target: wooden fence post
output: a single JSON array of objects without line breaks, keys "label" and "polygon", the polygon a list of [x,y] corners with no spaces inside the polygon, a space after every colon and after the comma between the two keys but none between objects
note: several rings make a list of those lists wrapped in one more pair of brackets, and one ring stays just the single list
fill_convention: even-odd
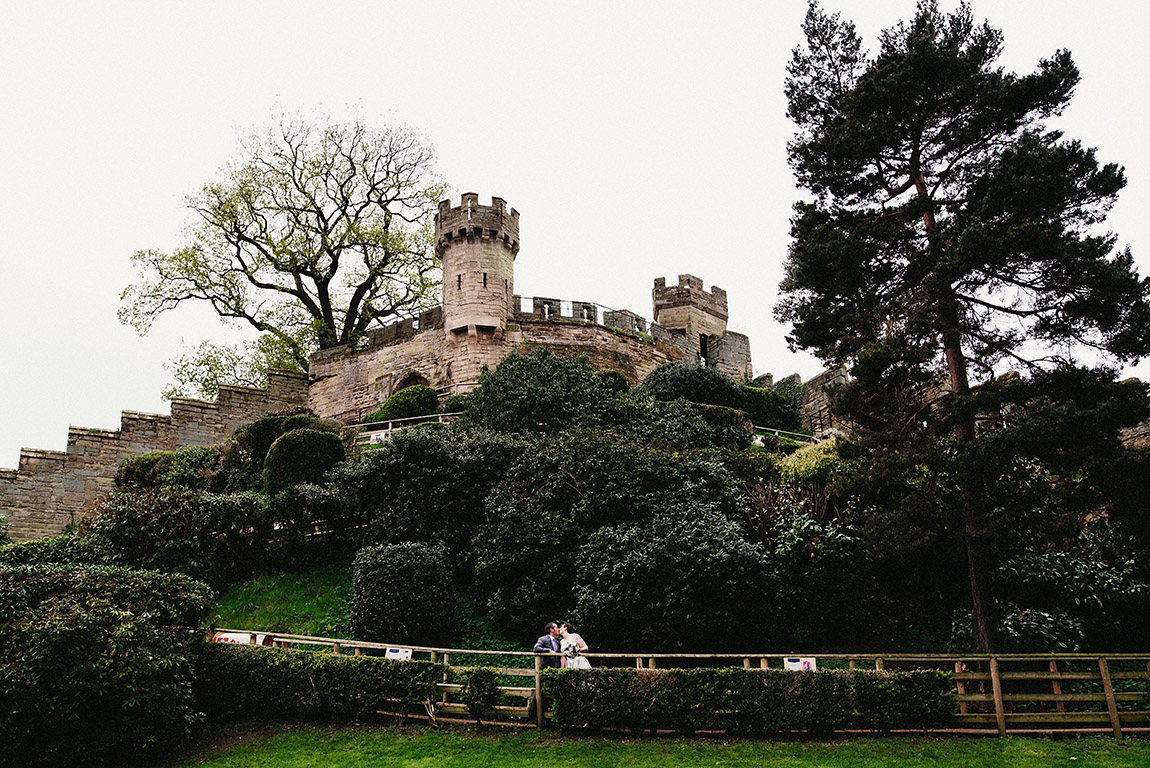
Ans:
[{"label": "wooden fence post", "polygon": [[[450,653],[443,653],[443,664],[449,668],[445,671],[442,679],[445,684],[449,682],[450,666]],[[448,704],[448,692],[445,688],[442,694],[442,704]]]},{"label": "wooden fence post", "polygon": [[534,669],[535,675],[534,690],[536,709],[536,727],[541,730],[543,727],[544,719],[541,678],[542,668],[542,656],[536,655],[534,659]]},{"label": "wooden fence post", "polygon": [[999,669],[999,663],[997,657],[990,658],[990,668],[996,720],[999,737],[1006,737],[1006,726],[1004,704]]},{"label": "wooden fence post", "polygon": [[1120,720],[1107,662],[1105,658],[1099,658],[1099,667],[1102,680],[1110,718],[1115,738],[1122,739],[1122,734]]},{"label": "wooden fence post", "polygon": [[760,669],[769,669],[769,661],[767,657],[760,657]]},{"label": "wooden fence post", "polygon": [[[1055,695],[1062,695],[1061,681],[1057,677],[1052,677],[1052,690]],[[1059,674],[1059,669],[1055,660],[1051,660],[1049,663],[1050,672],[1055,676]],[[1056,703],[1056,708],[1059,713],[1065,713],[1065,703],[1059,699]]]},{"label": "wooden fence post", "polygon": [[[966,693],[965,683],[960,680],[956,681],[957,692],[960,696]],[[964,671],[964,665],[961,660],[956,660],[954,664],[954,670],[957,675]],[[964,715],[968,714],[968,704],[964,701],[959,701],[960,714]]]}]

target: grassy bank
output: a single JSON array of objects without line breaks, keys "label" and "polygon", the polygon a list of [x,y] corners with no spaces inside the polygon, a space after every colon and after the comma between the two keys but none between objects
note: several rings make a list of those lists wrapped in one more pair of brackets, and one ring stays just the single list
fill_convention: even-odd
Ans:
[{"label": "grassy bank", "polygon": [[522,768],[550,765],[589,767],[632,766],[636,768],[721,766],[731,768],[769,765],[795,768],[810,766],[853,768],[894,765],[905,766],[1047,768],[1051,765],[1080,766],[1150,766],[1150,739],[1081,738],[1055,741],[1025,738],[1004,739],[938,736],[851,737],[830,740],[758,741],[619,736],[594,738],[497,730],[487,733],[446,729],[398,729],[388,726],[341,727],[240,725],[214,731],[207,742],[164,768],[253,768],[270,765],[285,768],[312,766],[343,768],[428,765],[471,768],[477,765]]}]

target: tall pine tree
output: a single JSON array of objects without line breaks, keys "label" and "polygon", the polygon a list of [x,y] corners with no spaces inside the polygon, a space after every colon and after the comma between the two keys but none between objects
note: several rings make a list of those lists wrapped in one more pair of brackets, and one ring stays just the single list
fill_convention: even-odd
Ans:
[{"label": "tall pine tree", "polygon": [[[858,446],[880,447],[875,475],[896,466],[929,466],[949,480],[931,487],[953,489],[939,503],[953,508],[955,537],[964,544],[977,650],[995,650],[994,552],[1008,523],[995,495],[1013,482],[1007,467],[997,476],[981,451],[989,444],[977,416],[994,408],[987,383],[1008,367],[1024,371],[1023,381],[1044,381],[1043,371],[1072,369],[1084,347],[1117,361],[1132,361],[1150,352],[1150,281],[1138,277],[1129,250],[1116,250],[1116,236],[1097,230],[1126,181],[1121,167],[1096,161],[1095,152],[1043,125],[1067,105],[1080,76],[1068,51],[1059,51],[1022,77],[997,67],[1003,35],[985,23],[977,24],[967,3],[945,15],[934,0],[920,0],[915,17],[882,33],[878,55],[870,58],[852,24],[811,4],[803,26],[807,44],[795,50],[786,84],[788,112],[799,128],[788,149],[791,165],[810,198],[797,204],[778,318],[792,322],[791,346],[813,350],[827,365],[851,365],[853,380],[838,402],[854,421]],[[1127,397],[1145,398],[1143,388]]]}]

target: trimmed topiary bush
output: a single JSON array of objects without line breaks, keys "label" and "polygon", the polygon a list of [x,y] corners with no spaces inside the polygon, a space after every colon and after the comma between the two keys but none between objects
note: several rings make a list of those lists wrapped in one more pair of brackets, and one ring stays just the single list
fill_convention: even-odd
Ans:
[{"label": "trimmed topiary bush", "polygon": [[253,422],[239,428],[221,448],[222,456],[218,472],[220,477],[212,489],[220,491],[264,490],[263,468],[270,446],[283,434],[298,429],[308,429],[336,434],[344,441],[345,453],[354,442],[354,430],[348,430],[343,423],[333,420],[319,418],[307,408],[294,408],[285,411],[267,414]]},{"label": "trimmed topiary bush", "polygon": [[417,417],[433,414],[438,410],[438,397],[435,389],[425,385],[414,385],[399,390],[392,394],[381,407],[364,416],[362,421],[366,423]]},{"label": "trimmed topiary bush", "polygon": [[320,484],[329,470],[346,459],[345,448],[339,436],[333,433],[311,429],[297,429],[282,435],[273,442],[268,451],[263,468],[265,492],[271,497],[291,486],[306,483]]},{"label": "trimmed topiary bush", "polygon": [[368,640],[430,646],[444,646],[451,636],[455,594],[446,547],[410,542],[364,548],[357,554],[354,565],[351,627],[355,636]]},{"label": "trimmed topiary bush", "polygon": [[112,567],[38,566],[0,566],[0,645],[3,649],[3,664],[0,668],[0,721],[5,765],[40,766],[123,764],[180,742],[200,718],[192,696],[192,669],[188,656],[193,637],[187,629],[200,625],[206,616],[212,595],[205,585],[182,576]]},{"label": "trimmed topiary bush", "polygon": [[397,543],[407,541],[446,544],[457,573],[468,565],[472,538],[486,521],[485,499],[491,487],[503,477],[528,448],[524,441],[515,436],[477,431],[465,437],[453,429],[440,430],[406,429],[392,435],[381,447],[335,469],[328,478],[339,491],[345,503],[345,516],[366,522],[365,543]]},{"label": "trimmed topiary bush", "polygon": [[731,378],[717,369],[703,366],[695,362],[673,362],[664,364],[654,370],[635,388],[639,391],[649,393],[658,400],[673,400],[679,398],[698,403],[723,406],[730,408],[744,409],[743,389]]}]

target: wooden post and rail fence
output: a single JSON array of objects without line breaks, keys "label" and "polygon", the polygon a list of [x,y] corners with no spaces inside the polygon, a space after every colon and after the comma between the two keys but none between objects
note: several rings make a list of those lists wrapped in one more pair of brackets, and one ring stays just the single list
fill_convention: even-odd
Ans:
[{"label": "wooden post and rail fence", "polygon": [[[1106,731],[1121,739],[1124,729],[1150,727],[1150,654],[1108,654],[1066,653],[1058,654],[816,654],[818,669],[901,670],[944,670],[950,672],[955,688],[956,712],[943,729],[994,732],[1003,737],[1012,731],[1057,730],[1088,732]],[[454,649],[366,642],[287,634],[256,633],[245,630],[213,630],[217,637],[224,633],[233,641],[285,648],[308,648],[343,655],[399,656],[444,664],[453,669],[480,666],[494,668],[501,676],[500,692],[506,702],[494,709],[498,719],[542,727],[550,713],[534,704],[542,700],[543,656],[525,652]],[[676,667],[740,666],[750,669],[784,669],[784,660],[797,658],[799,654],[722,654],[586,653],[593,666],[655,670]],[[468,716],[467,709],[457,698],[462,685],[450,682],[449,673],[438,685],[438,710],[444,714]]]}]

